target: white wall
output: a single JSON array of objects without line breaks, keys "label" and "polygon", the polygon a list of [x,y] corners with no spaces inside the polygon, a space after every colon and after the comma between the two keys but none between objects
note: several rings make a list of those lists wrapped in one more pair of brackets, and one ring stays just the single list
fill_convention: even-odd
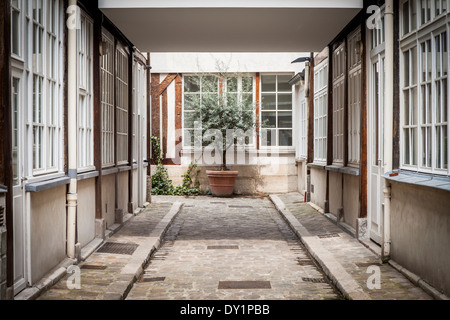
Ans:
[{"label": "white wall", "polygon": [[152,73],[177,73],[216,72],[223,69],[218,69],[217,64],[225,66],[228,72],[293,72],[297,73],[302,71],[304,67],[304,63],[298,63],[292,64],[291,62],[300,57],[309,56],[309,53],[303,53],[298,52],[294,53],[151,53],[150,58],[152,69]]}]

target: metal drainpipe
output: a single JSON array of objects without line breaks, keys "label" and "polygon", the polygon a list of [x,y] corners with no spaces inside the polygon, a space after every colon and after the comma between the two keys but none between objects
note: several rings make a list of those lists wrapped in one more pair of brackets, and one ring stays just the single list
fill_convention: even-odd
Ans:
[{"label": "metal drainpipe", "polygon": [[[394,64],[394,0],[386,0],[385,19],[385,99],[384,122],[385,122],[384,143],[384,174],[391,172],[393,168],[393,110]],[[390,257],[391,240],[390,229],[391,187],[390,182],[386,179],[384,179],[384,204],[383,227],[382,254],[382,260],[386,262]]]},{"label": "metal drainpipe", "polygon": [[[311,92],[310,83],[310,63],[308,60],[305,64],[305,97],[306,119],[308,119],[309,119],[310,113],[309,115],[309,110],[310,90]],[[311,196],[310,194],[311,190],[310,171],[308,167],[307,168],[308,161],[304,161],[306,162],[304,163],[306,168],[304,169],[305,177],[306,194],[305,195],[305,202],[310,202]],[[306,128],[306,135],[308,135],[308,128]],[[306,122],[307,126],[310,122],[307,120]],[[308,148],[306,148],[306,153],[308,153]],[[308,141],[308,139],[305,140]]]},{"label": "metal drainpipe", "polygon": [[[76,227],[77,205],[78,196],[77,193],[77,30],[74,25],[68,26],[68,111],[68,172],[71,179],[68,189],[67,198],[67,254],[69,258],[74,259],[76,258]],[[78,14],[72,11],[77,4],[77,0],[69,0],[69,14]]]}]

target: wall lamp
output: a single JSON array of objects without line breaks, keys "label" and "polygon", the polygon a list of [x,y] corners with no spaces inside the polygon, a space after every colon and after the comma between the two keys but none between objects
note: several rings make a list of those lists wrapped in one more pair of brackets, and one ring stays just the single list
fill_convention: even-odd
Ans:
[{"label": "wall lamp", "polygon": [[297,59],[290,63],[296,63],[307,62],[311,61],[311,58],[309,57],[301,57]]}]

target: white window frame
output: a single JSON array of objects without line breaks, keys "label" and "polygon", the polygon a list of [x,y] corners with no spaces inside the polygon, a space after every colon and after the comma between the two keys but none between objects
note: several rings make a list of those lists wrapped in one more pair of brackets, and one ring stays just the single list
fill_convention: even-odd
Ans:
[{"label": "white window frame", "polygon": [[[28,52],[22,51],[25,58],[23,67],[27,78],[26,83],[28,93],[27,102],[27,109],[25,113],[26,135],[25,143],[26,152],[24,170],[29,182],[34,182],[46,178],[50,178],[63,175],[63,134],[62,130],[63,110],[63,75],[64,69],[62,56],[64,19],[63,5],[61,0],[39,0],[35,3],[41,4],[41,17],[37,21],[33,11],[33,4],[29,3],[26,10],[22,11],[26,14],[24,25],[27,31],[23,34],[28,38],[23,40],[30,44],[27,48]],[[38,96],[33,93],[35,84],[40,84],[40,90]],[[34,48],[37,44],[41,47],[39,56],[34,55]],[[40,154],[35,154],[34,150],[36,141],[40,148]],[[35,128],[40,131],[39,137],[34,134]],[[53,5],[53,10],[49,14],[49,3]],[[33,35],[40,32],[41,40]],[[34,165],[37,160],[41,163],[38,167]],[[50,26],[49,21],[50,16],[54,19]],[[39,59],[40,68],[35,64]]]},{"label": "white window frame", "polygon": [[[400,133],[401,144],[400,163],[402,169],[431,174],[450,176],[448,161],[450,154],[448,137],[450,133],[449,126],[449,110],[450,102],[448,94],[449,89],[448,73],[444,76],[437,76],[436,51],[436,37],[446,32],[446,43],[448,52],[450,40],[450,16],[447,3],[447,11],[437,16],[434,11],[435,1],[432,6],[431,20],[419,26],[417,31],[405,36],[400,39],[401,55],[401,89],[402,87],[400,118],[402,129]],[[416,123],[413,127],[415,131],[415,149],[413,154],[410,146],[406,146],[406,132],[411,126],[406,121],[406,104],[410,105],[405,94],[411,88],[405,81],[405,62],[404,51],[413,49],[417,57],[417,71],[414,80],[417,84],[416,105]],[[430,49],[431,57],[431,77],[424,79],[422,75],[423,68],[427,66],[427,62],[422,58],[422,44],[427,42],[427,39],[431,41]],[[441,104],[447,103],[447,118],[438,123],[436,104],[438,84],[442,93],[446,88],[447,101],[441,93]],[[441,167],[445,159],[447,168],[441,168],[437,167],[437,159],[439,155],[441,162]],[[405,156],[405,152],[410,150],[410,162]],[[450,63],[450,57],[447,53],[447,70]],[[445,133],[448,145],[443,145]],[[437,140],[437,132],[439,132],[441,140]],[[442,152],[447,147],[447,152],[445,156]],[[415,157],[415,162],[411,162],[411,157]],[[441,108],[441,117],[445,115]],[[427,116],[426,107],[430,108]],[[428,90],[431,90],[431,95],[427,94]],[[446,56],[441,54],[441,58]],[[422,161],[424,156],[426,161]],[[431,152],[431,160],[429,157]]]},{"label": "white window frame", "polygon": [[345,41],[332,52],[333,65],[332,70],[333,68],[333,164],[342,165],[344,164],[345,143],[344,142],[344,127],[345,93],[346,67],[345,50]]},{"label": "white window frame", "polygon": [[77,32],[78,70],[77,76],[78,86],[78,142],[78,172],[90,171],[95,169],[94,163],[93,120],[93,20],[83,11],[81,11],[80,18],[80,28]]},{"label": "white window frame", "polygon": [[124,165],[129,164],[128,151],[129,146],[128,141],[129,130],[128,121],[131,106],[129,104],[129,80],[129,61],[129,54],[123,46],[117,44],[116,51],[116,72],[115,76],[116,98],[116,139],[117,143],[116,147],[117,165]]},{"label": "white window frame", "polygon": [[361,156],[361,122],[362,100],[363,93],[362,90],[362,57],[360,53],[361,33],[361,28],[357,27],[348,37],[348,59],[349,63],[348,68],[348,166],[359,167]]},{"label": "white window frame", "polygon": [[[26,33],[24,32],[26,28],[24,21],[24,11],[25,13],[28,5],[26,1],[24,4],[23,0],[17,0],[17,6],[14,5],[12,0],[8,0],[11,1],[11,56],[16,59],[23,61],[24,47],[24,40],[26,37]],[[18,52],[14,52],[14,37],[18,37],[17,44],[18,48]],[[17,22],[18,24],[14,27],[14,14],[17,14]]]},{"label": "white window frame", "polygon": [[[278,84],[279,84],[278,77],[283,76],[293,76],[292,74],[284,73],[261,73],[260,78],[260,102],[259,123],[261,124],[260,133],[260,150],[264,151],[269,150],[276,150],[280,152],[295,152],[294,125],[294,98],[292,86],[290,85],[291,91],[279,91]],[[276,112],[276,126],[273,128],[263,128],[263,112]],[[264,76],[276,76],[276,91],[263,91],[262,82]],[[274,94],[276,97],[276,105],[275,109],[263,109],[263,94]],[[287,95],[290,93],[291,95],[292,106],[291,110],[284,110],[279,108],[279,95]],[[280,131],[291,131],[292,136],[291,137],[292,141],[291,145],[285,146],[280,146]],[[279,125],[280,113],[288,113],[291,112],[291,120],[292,122],[291,127],[280,127]],[[265,132],[270,130],[275,132],[275,145],[264,145],[263,141],[265,136],[266,138],[267,136]]]},{"label": "white window frame", "polygon": [[327,160],[327,137],[328,127],[327,122],[328,100],[328,58],[327,58],[314,68],[314,163],[326,164]]},{"label": "white window frame", "polygon": [[299,122],[300,126],[299,135],[298,143],[299,142],[298,154],[300,159],[306,159],[307,157],[307,110],[306,99],[304,91],[304,89],[302,89],[300,101]]},{"label": "white window frame", "polygon": [[114,142],[115,132],[115,106],[114,102],[115,96],[115,83],[114,68],[115,64],[114,57],[114,38],[104,27],[102,30],[102,54],[100,62],[101,78],[101,90],[102,134],[102,168],[115,166],[115,146]]}]

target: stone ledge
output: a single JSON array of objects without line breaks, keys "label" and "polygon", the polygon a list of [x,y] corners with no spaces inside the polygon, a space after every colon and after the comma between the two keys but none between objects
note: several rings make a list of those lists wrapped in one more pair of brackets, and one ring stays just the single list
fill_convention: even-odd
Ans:
[{"label": "stone ledge", "polygon": [[58,178],[44,181],[40,182],[26,184],[25,187],[25,191],[28,192],[39,192],[47,190],[61,186],[69,184],[71,179],[68,177],[61,177],[63,178]]}]

